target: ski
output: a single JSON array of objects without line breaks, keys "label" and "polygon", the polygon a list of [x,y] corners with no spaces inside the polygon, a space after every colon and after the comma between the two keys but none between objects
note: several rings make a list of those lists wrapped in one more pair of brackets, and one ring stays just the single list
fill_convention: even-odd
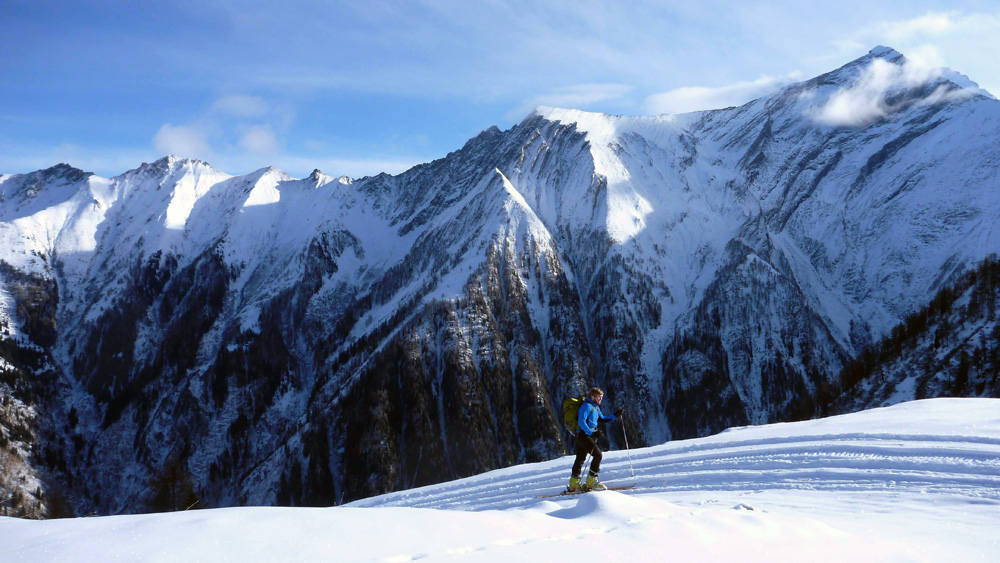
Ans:
[{"label": "ski", "polygon": [[[588,493],[591,492],[601,492],[599,491],[594,491],[590,489],[580,490],[575,491],[565,490],[559,493],[542,495],[539,495],[535,498],[550,498],[562,496],[570,496]],[[637,488],[635,484],[630,485],[616,486],[610,486],[603,490],[614,491],[619,491]]]}]

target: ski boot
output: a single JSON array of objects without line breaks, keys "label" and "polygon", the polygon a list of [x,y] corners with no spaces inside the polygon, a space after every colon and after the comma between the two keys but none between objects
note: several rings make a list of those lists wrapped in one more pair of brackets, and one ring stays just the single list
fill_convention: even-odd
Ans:
[{"label": "ski boot", "polygon": [[587,490],[601,491],[607,489],[606,485],[605,485],[598,480],[598,474],[592,471],[591,471],[588,476],[586,483]]},{"label": "ski boot", "polygon": [[577,492],[585,490],[585,485],[579,476],[574,475],[570,478],[567,490],[569,492]]}]

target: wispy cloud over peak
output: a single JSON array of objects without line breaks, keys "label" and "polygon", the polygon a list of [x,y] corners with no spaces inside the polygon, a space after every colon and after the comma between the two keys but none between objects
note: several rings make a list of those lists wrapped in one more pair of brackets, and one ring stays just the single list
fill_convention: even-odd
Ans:
[{"label": "wispy cloud over peak", "polygon": [[[932,67],[950,67],[974,77],[984,89],[993,92],[1000,92],[1000,86],[997,80],[995,53],[1000,51],[1000,12],[994,7],[976,12],[956,10],[944,11],[930,11],[915,17],[870,22],[846,38],[833,42],[839,46],[838,57],[861,50],[866,46],[879,43],[891,45],[906,54],[907,59],[914,62],[923,62]],[[976,8],[988,8],[985,4]]]},{"label": "wispy cloud over peak", "polygon": [[753,81],[744,81],[718,87],[683,87],[650,96],[645,100],[648,111],[658,114],[675,114],[737,106],[770,93],[801,79],[801,73],[795,72],[785,76],[777,77],[763,76]]},{"label": "wispy cloud over peak", "polygon": [[204,131],[194,126],[180,125],[173,125],[166,122],[157,132],[153,141],[156,151],[160,154],[170,154],[182,157],[206,159],[212,155],[211,147],[207,136]]},{"label": "wispy cloud over peak", "polygon": [[246,132],[241,135],[239,143],[244,150],[251,154],[265,156],[276,154],[279,152],[279,142],[274,132],[270,126],[264,125],[250,127]]},{"label": "wispy cloud over peak", "polygon": [[806,110],[806,115],[819,124],[844,127],[859,127],[890,116],[897,112],[910,107],[921,107],[964,98],[973,95],[975,91],[967,86],[946,79],[954,73],[940,66],[941,58],[933,48],[916,51],[912,56],[895,58],[891,61],[876,57],[863,69],[857,80],[836,90],[823,100],[821,104]]}]

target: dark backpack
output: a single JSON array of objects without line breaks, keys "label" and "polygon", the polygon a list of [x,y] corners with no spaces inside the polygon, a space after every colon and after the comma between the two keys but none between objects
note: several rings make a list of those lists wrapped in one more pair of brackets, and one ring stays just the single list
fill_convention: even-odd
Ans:
[{"label": "dark backpack", "polygon": [[574,396],[563,400],[564,421],[567,431],[574,434],[578,428],[578,417],[579,409],[585,401],[584,397],[575,398]]}]

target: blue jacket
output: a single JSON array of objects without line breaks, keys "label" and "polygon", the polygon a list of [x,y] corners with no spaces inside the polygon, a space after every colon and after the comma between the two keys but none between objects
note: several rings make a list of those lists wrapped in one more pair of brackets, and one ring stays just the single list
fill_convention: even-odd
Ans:
[{"label": "blue jacket", "polygon": [[598,424],[598,420],[611,421],[617,420],[614,416],[610,415],[606,416],[601,413],[600,408],[590,397],[586,397],[585,401],[580,407],[578,415],[578,425],[588,436],[592,435],[597,430]]}]

